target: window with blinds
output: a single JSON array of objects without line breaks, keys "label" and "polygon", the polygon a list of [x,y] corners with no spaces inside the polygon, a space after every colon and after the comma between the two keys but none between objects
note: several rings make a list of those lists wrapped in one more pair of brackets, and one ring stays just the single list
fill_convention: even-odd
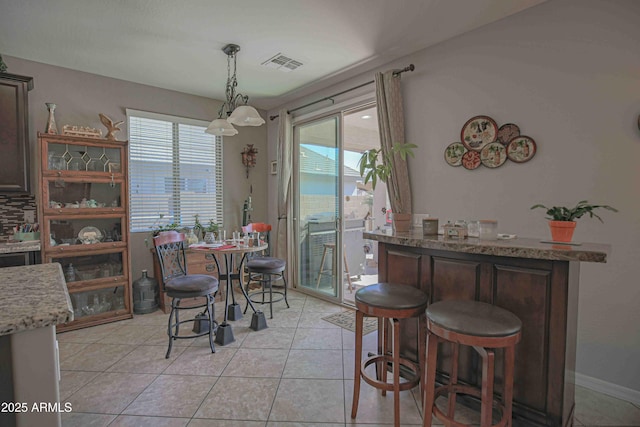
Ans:
[{"label": "window with blinds", "polygon": [[211,220],[219,224],[223,224],[223,154],[221,138],[205,133],[208,123],[200,121],[139,111],[127,110],[129,137],[130,225],[131,232],[144,232],[159,226],[175,223],[182,227],[194,226],[195,214],[199,215],[200,222],[205,226]]}]

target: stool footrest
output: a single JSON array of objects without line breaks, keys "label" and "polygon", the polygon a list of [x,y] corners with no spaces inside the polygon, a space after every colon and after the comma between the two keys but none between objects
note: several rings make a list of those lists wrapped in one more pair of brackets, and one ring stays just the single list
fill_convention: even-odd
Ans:
[{"label": "stool footrest", "polygon": [[[375,388],[387,391],[394,391],[394,384],[383,382],[375,378],[370,377],[365,371],[366,367],[375,363],[382,362],[386,370],[387,363],[393,363],[393,357],[390,355],[376,355],[369,357],[362,362],[361,371],[362,378],[370,385]],[[417,386],[420,381],[420,369],[418,365],[412,361],[401,357],[399,360],[399,364],[409,368],[414,377],[400,384],[399,389],[401,391],[409,390]]]},{"label": "stool footrest", "polygon": [[[253,299],[253,297],[257,297],[261,295],[268,295],[271,293],[267,290],[263,291],[253,291],[250,293],[248,295],[251,300],[251,302],[259,304],[267,304],[270,302],[268,301],[264,301],[264,302],[257,300]],[[272,291],[270,292],[274,295],[279,295],[280,297],[271,301],[273,303],[279,302],[284,300],[285,298],[284,292],[280,291]]]},{"label": "stool footrest", "polygon": [[[481,396],[481,390],[474,387],[458,384],[451,385],[446,385],[435,388],[434,402],[441,396],[446,396],[451,392],[468,395],[480,398]],[[433,405],[432,412],[436,417],[446,425],[454,427],[471,427],[477,424],[467,424],[458,422],[450,418],[445,414],[435,405]],[[491,427],[503,427],[507,424],[507,420],[505,416],[504,405],[495,399],[492,399],[492,409],[495,408],[500,412],[501,420],[497,423],[492,425]]]}]

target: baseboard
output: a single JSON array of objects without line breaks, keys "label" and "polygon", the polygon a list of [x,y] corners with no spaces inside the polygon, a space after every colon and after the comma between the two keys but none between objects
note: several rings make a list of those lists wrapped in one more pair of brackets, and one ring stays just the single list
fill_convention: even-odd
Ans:
[{"label": "baseboard", "polygon": [[620,399],[624,400],[637,405],[640,405],[640,391],[631,389],[582,374],[575,372],[575,381],[576,385],[580,386]]}]

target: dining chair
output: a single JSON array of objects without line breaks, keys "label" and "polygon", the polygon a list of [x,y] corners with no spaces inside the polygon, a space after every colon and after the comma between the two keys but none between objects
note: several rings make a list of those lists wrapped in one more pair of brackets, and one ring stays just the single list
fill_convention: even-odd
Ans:
[{"label": "dining chair", "polygon": [[[248,280],[245,288],[252,303],[269,304],[270,312],[270,318],[273,318],[273,303],[284,300],[288,308],[290,308],[287,297],[287,285],[285,275],[286,265],[286,261],[282,259],[261,254],[258,254],[246,259],[246,271],[248,275]],[[268,243],[268,237],[271,230],[271,225],[263,223],[251,223],[246,226],[242,227],[244,233],[264,233],[266,243]],[[273,281],[283,280],[283,291],[273,290]],[[250,285],[252,281],[261,282],[261,289],[250,292]],[[280,295],[280,298],[274,300],[274,294]],[[249,305],[247,301],[244,312],[246,312]],[[260,300],[253,299],[260,296]],[[268,302],[265,298],[268,293]]]},{"label": "dining chair", "polygon": [[[188,274],[184,243],[186,239],[185,234],[174,231],[162,232],[153,239],[156,254],[162,271],[164,292],[171,298],[171,310],[168,322],[169,345],[165,358],[169,358],[174,340],[185,339],[208,335],[211,351],[215,354],[214,335],[218,325],[215,320],[214,299],[219,287],[218,279],[210,275],[196,274]],[[191,322],[202,322],[202,317],[195,317],[180,321],[179,314],[180,310],[188,310],[197,309],[205,306],[205,313],[208,319],[208,326],[204,332],[179,336],[179,328],[181,324]],[[184,298],[194,298],[197,297],[205,297],[205,303],[200,305],[185,307],[180,307],[180,301]]]}]

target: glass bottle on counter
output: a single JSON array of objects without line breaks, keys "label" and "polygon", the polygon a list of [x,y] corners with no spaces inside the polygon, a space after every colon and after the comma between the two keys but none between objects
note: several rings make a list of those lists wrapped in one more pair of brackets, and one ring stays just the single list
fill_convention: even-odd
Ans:
[{"label": "glass bottle on counter", "polygon": [[188,246],[189,245],[198,243],[198,238],[195,234],[193,230],[194,229],[189,229],[189,233],[188,231],[186,238]]},{"label": "glass bottle on counter", "polygon": [[74,268],[72,263],[69,263],[67,267],[65,268],[64,273],[65,278],[66,282],[71,282],[76,281],[75,269]]}]

